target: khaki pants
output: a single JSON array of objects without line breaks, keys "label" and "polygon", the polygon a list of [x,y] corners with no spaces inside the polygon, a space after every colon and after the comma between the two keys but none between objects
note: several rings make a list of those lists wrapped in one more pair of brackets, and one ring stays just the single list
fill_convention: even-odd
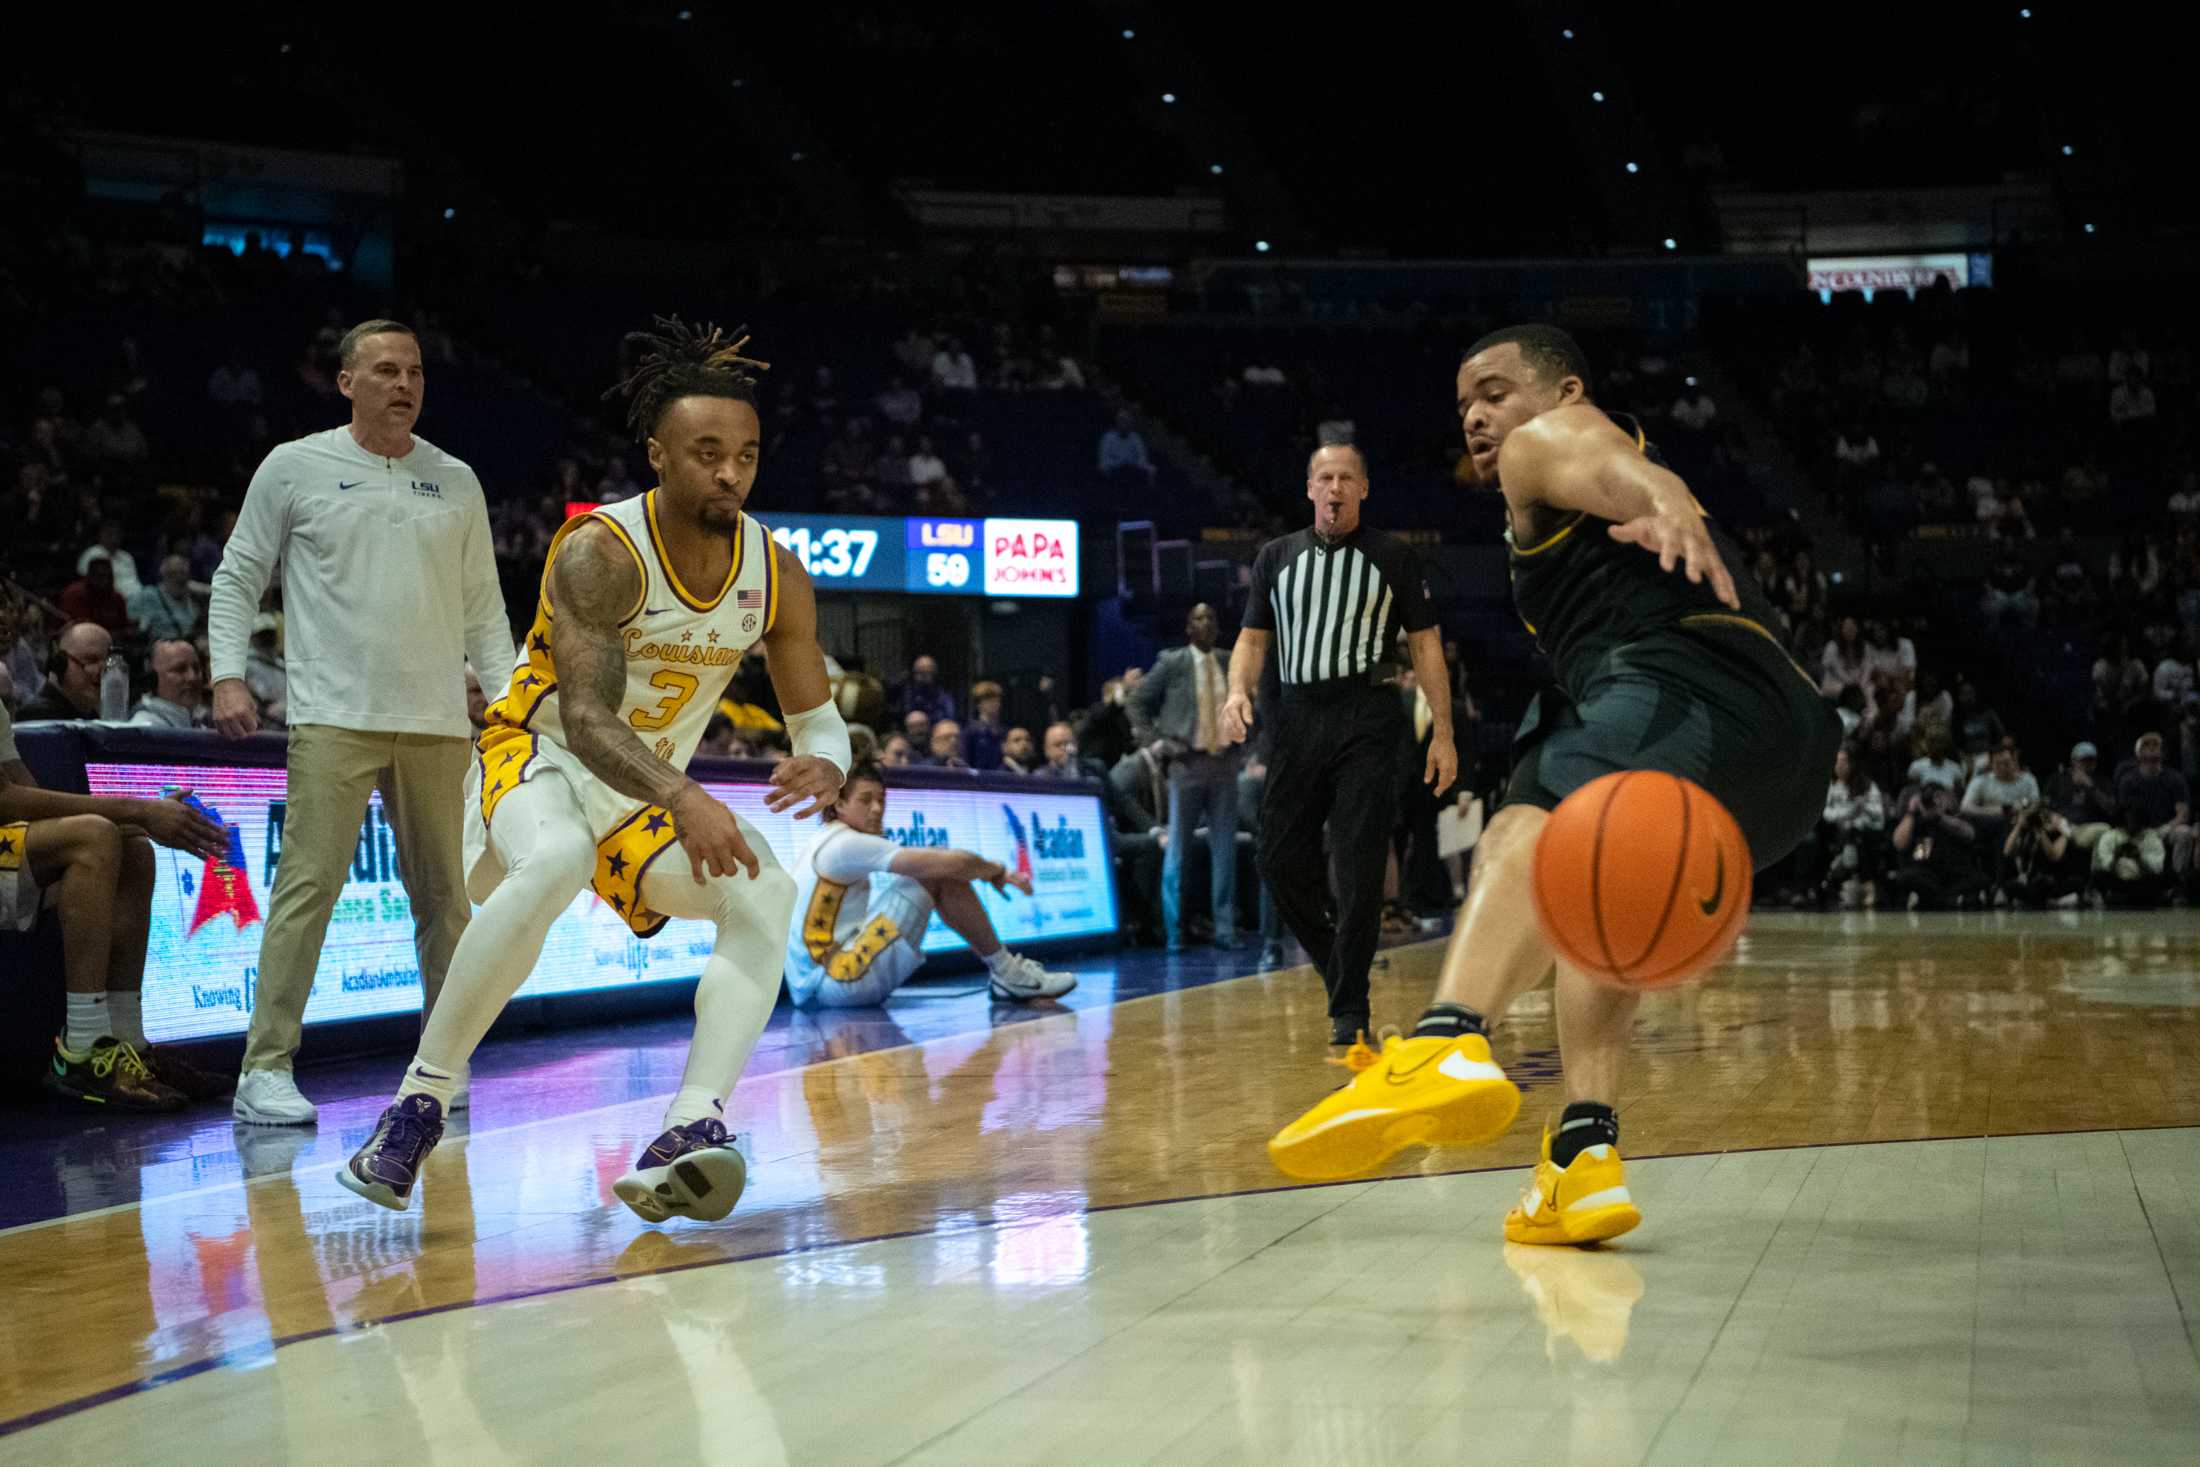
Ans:
[{"label": "khaki pants", "polygon": [[372,791],[379,786],[413,916],[424,993],[423,1020],[436,1001],[453,951],[471,913],[463,882],[462,834],[464,787],[472,746],[466,738],[346,730],[324,725],[301,725],[289,732],[287,805],[280,859],[263,937],[257,991],[243,1069],[289,1069],[299,1044],[303,1019],[334,904],[346,885]]}]

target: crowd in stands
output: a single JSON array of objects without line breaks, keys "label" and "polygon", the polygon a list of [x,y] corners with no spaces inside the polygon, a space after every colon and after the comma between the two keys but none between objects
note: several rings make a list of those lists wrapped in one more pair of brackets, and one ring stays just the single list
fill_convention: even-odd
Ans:
[{"label": "crowd in stands", "polygon": [[1765,883],[1776,900],[1927,908],[2182,904],[2189,898],[2194,821],[2189,782],[2200,774],[2200,707],[2194,658],[2200,617],[2200,488],[2192,467],[2193,356],[2178,332],[2060,318],[1985,291],[1937,289],[1789,308],[1754,307],[1727,325],[1724,345],[1736,378],[1762,384],[1764,407],[1828,509],[1865,547],[1839,586],[1799,548],[1762,545],[1752,569],[1786,616],[1792,649],[1838,706],[1849,736],[1816,839]]}]

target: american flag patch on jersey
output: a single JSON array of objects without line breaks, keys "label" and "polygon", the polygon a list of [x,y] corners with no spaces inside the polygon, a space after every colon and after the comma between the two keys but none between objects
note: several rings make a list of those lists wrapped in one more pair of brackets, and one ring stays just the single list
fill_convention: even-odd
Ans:
[{"label": "american flag patch on jersey", "polygon": [[743,589],[736,592],[736,609],[762,609],[764,605],[764,592],[759,589]]}]

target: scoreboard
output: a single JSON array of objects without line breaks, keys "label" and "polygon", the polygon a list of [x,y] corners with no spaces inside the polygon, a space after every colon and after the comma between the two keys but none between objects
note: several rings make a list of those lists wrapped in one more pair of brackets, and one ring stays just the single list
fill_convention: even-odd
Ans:
[{"label": "scoreboard", "polygon": [[[1008,518],[903,518],[766,513],[758,516],[779,544],[800,560],[821,590],[1024,598],[1074,598],[1079,592],[1079,536],[1075,520]],[[595,505],[573,504],[568,512],[584,512]]]},{"label": "scoreboard", "polygon": [[821,589],[1009,597],[1075,597],[1078,592],[1078,527],[1076,521],[1009,518],[964,519],[825,516],[770,514],[761,517],[776,541],[800,559]]}]

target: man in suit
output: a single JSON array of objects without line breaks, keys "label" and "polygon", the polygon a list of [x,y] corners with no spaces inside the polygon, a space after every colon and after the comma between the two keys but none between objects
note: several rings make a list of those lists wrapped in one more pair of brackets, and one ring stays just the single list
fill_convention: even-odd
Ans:
[{"label": "man in suit", "polygon": [[1219,713],[1229,694],[1227,654],[1214,647],[1219,623],[1213,608],[1203,602],[1193,607],[1186,623],[1187,645],[1164,652],[1133,693],[1134,708],[1150,736],[1149,747],[1166,759],[1168,833],[1162,880],[1164,924],[1170,951],[1185,949],[1182,888],[1188,848],[1202,821],[1208,833],[1214,948],[1226,951],[1236,948],[1235,911],[1238,753],[1225,738]]},{"label": "man in suit", "polygon": [[[1105,774],[1105,807],[1116,857],[1120,890],[1125,898],[1125,929],[1135,931],[1140,942],[1149,945],[1160,938],[1159,917],[1166,832],[1158,823],[1166,810],[1165,774],[1153,748],[1140,748],[1123,755]],[[1085,773],[1096,773],[1099,761],[1078,761]]]}]

